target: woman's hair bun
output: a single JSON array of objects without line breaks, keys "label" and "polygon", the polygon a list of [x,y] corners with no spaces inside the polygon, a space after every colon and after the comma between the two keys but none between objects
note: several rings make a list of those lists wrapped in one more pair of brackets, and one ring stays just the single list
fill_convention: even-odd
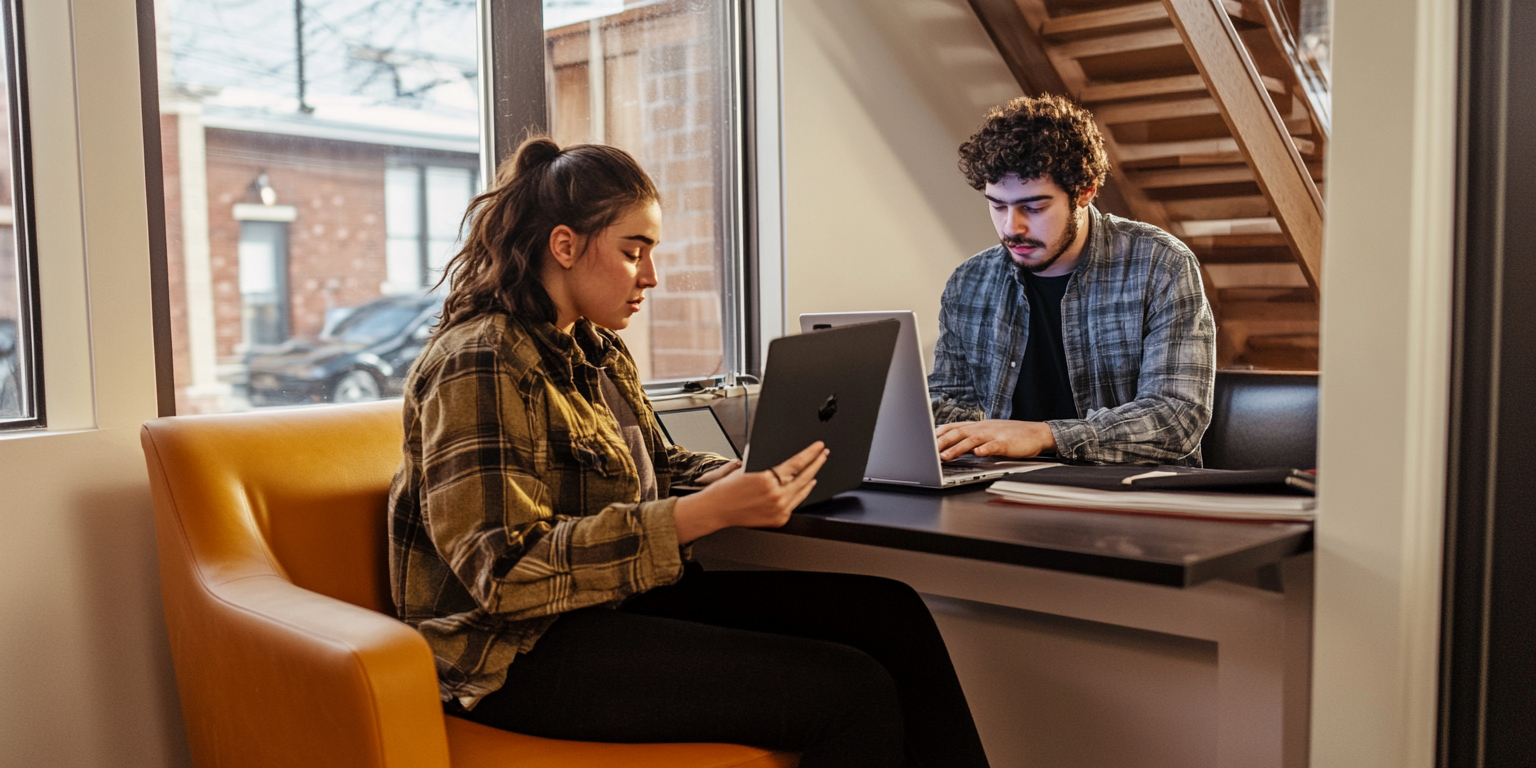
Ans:
[{"label": "woman's hair bun", "polygon": [[521,144],[511,165],[515,175],[521,176],[551,163],[558,158],[562,151],[560,147],[551,139],[547,137],[531,137]]}]

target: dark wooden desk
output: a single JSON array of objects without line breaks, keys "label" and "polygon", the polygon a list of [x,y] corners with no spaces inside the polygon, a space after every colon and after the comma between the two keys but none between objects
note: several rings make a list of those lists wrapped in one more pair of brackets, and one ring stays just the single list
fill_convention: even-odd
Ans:
[{"label": "dark wooden desk", "polygon": [[[1256,572],[1313,549],[1310,523],[1231,522],[1040,508],[994,502],[982,483],[967,490],[929,491],[871,484],[794,516],[778,534],[855,543],[1175,587],[1190,587],[1219,577],[1248,580]],[[710,405],[738,448],[745,443],[747,398],[700,398],[657,402],[657,410]]]},{"label": "dark wooden desk", "polygon": [[1242,576],[1312,549],[1310,523],[1236,522],[1042,508],[999,502],[979,484],[972,489],[944,491],[909,491],[870,484],[796,514],[779,532],[784,534],[857,543],[1185,588],[1214,578]]}]

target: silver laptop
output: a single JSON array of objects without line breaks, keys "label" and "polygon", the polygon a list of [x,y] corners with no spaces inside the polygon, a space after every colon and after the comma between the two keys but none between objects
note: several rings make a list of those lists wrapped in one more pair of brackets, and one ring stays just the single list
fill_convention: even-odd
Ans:
[{"label": "silver laptop", "polygon": [[1031,467],[1050,463],[969,456],[950,462],[941,462],[935,438],[935,427],[915,317],[911,311],[895,311],[822,313],[800,314],[801,332],[894,319],[900,323],[900,328],[878,415],[874,438],[865,471],[865,481],[933,488],[941,488],[990,480]]}]

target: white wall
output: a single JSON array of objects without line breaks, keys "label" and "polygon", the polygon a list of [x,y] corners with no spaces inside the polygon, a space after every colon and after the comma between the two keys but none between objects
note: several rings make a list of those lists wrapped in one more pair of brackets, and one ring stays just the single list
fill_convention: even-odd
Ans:
[{"label": "white wall", "polygon": [[977,128],[986,109],[1022,94],[966,0],[782,0],[782,49],[787,325],[794,331],[801,312],[914,309],[930,364],[941,290],[952,270],[966,258],[996,242],[982,197],[968,186],[956,167],[958,146]]},{"label": "white wall", "polygon": [[1316,768],[1428,768],[1434,758],[1451,295],[1455,149],[1456,4],[1447,0],[1415,0],[1391,4],[1353,0],[1334,5],[1335,122],[1328,174],[1328,222],[1323,271],[1319,463],[1323,481],[1318,502],[1312,765]]},{"label": "white wall", "polygon": [[150,499],[137,435],[139,423],[155,416],[156,402],[150,312],[147,227],[134,4],[123,0],[27,3],[26,19],[47,402],[51,432],[0,436],[0,675],[0,766],[172,766],[189,764],[161,617]]}]

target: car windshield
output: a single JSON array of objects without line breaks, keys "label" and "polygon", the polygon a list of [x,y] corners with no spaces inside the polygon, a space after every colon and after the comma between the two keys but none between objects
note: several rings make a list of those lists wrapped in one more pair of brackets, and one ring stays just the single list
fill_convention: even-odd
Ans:
[{"label": "car windshield", "polygon": [[362,307],[341,321],[332,332],[331,337],[341,342],[365,345],[372,344],[399,334],[421,311],[420,307],[413,305],[386,303]]}]

